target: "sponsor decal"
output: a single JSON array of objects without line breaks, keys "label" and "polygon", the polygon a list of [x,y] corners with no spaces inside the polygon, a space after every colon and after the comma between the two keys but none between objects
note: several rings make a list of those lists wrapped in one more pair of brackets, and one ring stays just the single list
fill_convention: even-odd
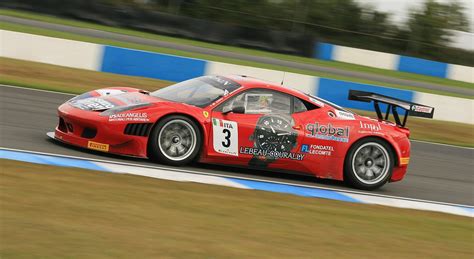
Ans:
[{"label": "sponsor decal", "polygon": [[85,110],[106,110],[114,107],[116,106],[108,101],[107,101],[100,98],[87,98],[89,99],[84,99],[72,102],[71,101],[71,105],[77,108]]},{"label": "sponsor decal", "polygon": [[109,116],[109,122],[120,121],[124,121],[143,122],[147,122],[149,121],[148,114],[146,113],[139,113],[135,112],[133,113],[124,113],[114,114]]},{"label": "sponsor decal", "polygon": [[409,163],[410,157],[404,157],[400,158],[400,165],[407,165]]},{"label": "sponsor decal", "polygon": [[296,153],[292,152],[283,152],[272,150],[265,150],[257,148],[245,147],[240,147],[239,152],[241,154],[252,155],[256,157],[263,157],[273,159],[281,159],[281,158],[300,161],[304,159],[305,155],[305,154]]},{"label": "sponsor decal", "polygon": [[349,142],[349,127],[336,127],[332,126],[332,124],[325,125],[321,125],[317,122],[313,124],[307,124],[305,128],[307,132],[306,135],[308,137],[326,140],[341,142]]},{"label": "sponsor decal", "polygon": [[216,152],[219,153],[235,156],[238,156],[238,126],[237,122],[218,119],[216,118],[212,118],[213,130],[213,147]]},{"label": "sponsor decal", "polygon": [[323,145],[303,144],[301,147],[301,152],[303,153],[307,153],[313,155],[331,156],[334,151],[334,147],[333,146]]},{"label": "sponsor decal", "polygon": [[364,122],[360,121],[360,128],[363,129],[373,131],[380,131],[382,129],[380,123],[377,122],[377,123]]},{"label": "sponsor decal", "polygon": [[353,114],[348,112],[337,110],[335,112],[337,117],[341,119],[350,120],[355,120],[355,118]]},{"label": "sponsor decal", "polygon": [[423,113],[431,113],[433,109],[434,108],[429,107],[414,105],[411,108],[412,111]]},{"label": "sponsor decal", "polygon": [[209,116],[209,112],[205,111],[203,111],[203,116],[206,118],[210,117]]},{"label": "sponsor decal", "polygon": [[253,134],[248,139],[254,143],[253,149],[245,149],[240,148],[240,153],[250,154],[253,156],[248,165],[265,168],[271,163],[281,158],[296,160],[301,160],[304,158],[304,154],[299,154],[290,151],[295,148],[297,144],[297,133],[292,127],[294,122],[291,116],[283,114],[270,114],[261,116],[258,120]]},{"label": "sponsor decal", "polygon": [[88,143],[87,147],[90,149],[91,149],[99,151],[108,152],[109,150],[109,146],[110,145],[101,143],[90,141],[88,141]]}]

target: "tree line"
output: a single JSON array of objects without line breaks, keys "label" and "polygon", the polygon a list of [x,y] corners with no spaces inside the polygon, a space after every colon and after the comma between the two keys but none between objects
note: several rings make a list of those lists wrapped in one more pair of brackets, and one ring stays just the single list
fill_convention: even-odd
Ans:
[{"label": "tree line", "polygon": [[[126,20],[127,13],[168,13],[178,18],[185,17],[252,28],[249,32],[263,31],[277,31],[310,36],[319,41],[346,46],[424,58],[449,63],[474,66],[474,52],[455,48],[449,46],[451,30],[469,31],[469,23],[465,7],[456,0],[445,2],[438,0],[426,0],[419,8],[411,10],[406,21],[397,24],[390,18],[394,15],[379,11],[371,6],[362,4],[354,0],[67,0],[2,0],[0,6],[10,3],[10,5],[29,10],[90,20],[94,12],[113,13],[124,16],[116,18],[130,23],[150,22],[143,16],[129,15],[130,20]],[[75,12],[81,11],[86,17],[71,15]],[[158,20],[151,23],[160,25],[165,23]],[[272,39],[273,43],[279,39]]]},{"label": "tree line", "polygon": [[313,34],[321,41],[347,46],[412,56],[451,63],[474,66],[474,57],[473,52],[449,47],[451,30],[469,31],[469,23],[465,8],[459,1],[440,2],[433,0],[426,0],[419,8],[410,11],[408,19],[401,24],[396,24],[391,20],[392,14],[379,11],[368,5],[363,5],[353,0],[234,0],[230,1],[214,0],[134,0],[133,4],[139,4],[164,12],[221,22],[259,28],[308,33]]}]

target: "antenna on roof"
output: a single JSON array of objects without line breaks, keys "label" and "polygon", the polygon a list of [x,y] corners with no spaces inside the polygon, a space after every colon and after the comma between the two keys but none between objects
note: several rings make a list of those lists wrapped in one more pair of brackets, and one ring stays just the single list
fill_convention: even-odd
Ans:
[{"label": "antenna on roof", "polygon": [[286,73],[287,72],[283,71],[284,72],[282,81],[281,82],[281,86],[285,85],[284,84],[285,77]]}]

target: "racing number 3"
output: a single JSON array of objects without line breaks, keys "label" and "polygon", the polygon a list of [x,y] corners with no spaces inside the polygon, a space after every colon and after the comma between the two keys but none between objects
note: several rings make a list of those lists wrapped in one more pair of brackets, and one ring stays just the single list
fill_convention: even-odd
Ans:
[{"label": "racing number 3", "polygon": [[229,129],[223,129],[223,131],[222,132],[227,135],[224,137],[225,141],[222,141],[222,146],[226,148],[229,148],[231,146],[231,142],[230,137],[231,139],[231,133]]},{"label": "racing number 3", "polygon": [[214,150],[218,153],[226,154],[227,155],[238,156],[238,126],[237,122],[224,120],[214,118],[212,119],[213,129],[213,146]]}]

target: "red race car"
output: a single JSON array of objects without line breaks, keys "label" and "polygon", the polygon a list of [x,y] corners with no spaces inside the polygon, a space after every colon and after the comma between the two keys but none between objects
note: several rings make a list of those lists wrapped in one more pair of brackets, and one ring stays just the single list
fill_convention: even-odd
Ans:
[{"label": "red race car", "polygon": [[[194,160],[202,162],[308,174],[321,178],[344,180],[355,187],[363,189],[375,189],[390,181],[399,181],[405,176],[410,156],[409,130],[405,126],[408,115],[432,118],[434,108],[368,92],[350,90],[348,99],[374,103],[378,119],[363,117],[320,98],[288,88],[244,76],[204,76],[189,80],[152,92],[131,88],[116,87],[92,91],[75,97],[58,107],[59,122],[54,133],[48,134],[61,142],[90,149],[117,154],[152,159],[161,163],[175,166],[187,164]],[[381,113],[380,103],[387,107],[386,114]],[[391,111],[395,124],[386,120]],[[406,112],[402,121],[399,111]]]}]

